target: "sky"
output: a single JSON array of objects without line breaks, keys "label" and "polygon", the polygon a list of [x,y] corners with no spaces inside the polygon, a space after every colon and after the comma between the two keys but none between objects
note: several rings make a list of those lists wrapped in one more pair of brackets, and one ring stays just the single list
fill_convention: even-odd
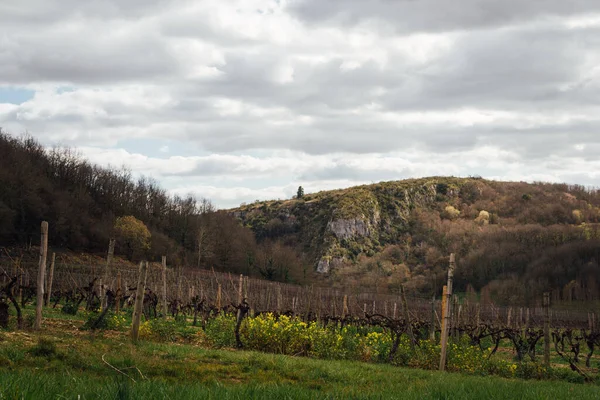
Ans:
[{"label": "sky", "polygon": [[1,0],[0,5],[0,128],[14,136],[27,132],[47,146],[70,146],[94,163],[118,168],[124,165],[135,174],[153,177],[172,194],[210,198],[220,209],[258,200],[291,198],[302,185],[306,193],[375,182],[436,175],[481,176],[488,179],[563,182],[600,187],[600,1],[596,0],[371,0]]}]

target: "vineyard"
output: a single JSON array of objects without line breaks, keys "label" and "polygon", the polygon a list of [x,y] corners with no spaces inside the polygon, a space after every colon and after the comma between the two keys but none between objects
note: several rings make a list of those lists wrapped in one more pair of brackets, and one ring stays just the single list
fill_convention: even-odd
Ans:
[{"label": "vineyard", "polygon": [[[204,342],[214,346],[237,347],[277,353],[325,358],[352,359],[431,369],[438,369],[445,323],[448,334],[447,369],[465,372],[541,378],[557,377],[586,381],[596,380],[599,358],[596,352],[600,344],[597,316],[594,312],[550,307],[550,299],[536,307],[496,307],[493,303],[478,303],[476,293],[450,296],[445,320],[441,299],[424,298],[403,290],[397,294],[359,293],[313,286],[305,287],[204,270],[168,268],[164,258],[162,263],[141,263],[139,268],[101,264],[65,264],[52,261],[44,279],[46,310],[68,314],[86,313],[88,329],[128,329],[137,302],[143,321],[138,329],[141,338],[172,341],[178,338],[202,337]],[[0,325],[5,328],[28,328],[22,311],[36,302],[39,265],[4,262],[0,267]]]}]

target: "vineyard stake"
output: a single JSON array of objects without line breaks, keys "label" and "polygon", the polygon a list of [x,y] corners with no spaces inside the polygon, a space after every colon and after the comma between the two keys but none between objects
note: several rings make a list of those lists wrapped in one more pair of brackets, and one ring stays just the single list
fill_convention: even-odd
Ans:
[{"label": "vineyard stake", "polygon": [[410,345],[412,350],[414,350],[415,342],[415,338],[413,333],[412,326],[410,319],[409,311],[404,287],[401,283],[400,288],[401,298],[403,313],[406,319],[407,332],[410,340]]},{"label": "vineyard stake", "polygon": [[107,260],[105,270],[105,277],[111,276],[110,275],[110,269],[112,261],[114,256],[115,244],[116,243],[115,239],[111,238],[109,241],[109,246],[107,256]]},{"label": "vineyard stake", "polygon": [[446,357],[448,337],[448,330],[450,321],[449,317],[451,305],[450,300],[452,293],[453,274],[455,267],[455,257],[454,253],[450,253],[450,263],[448,273],[448,278],[446,294],[445,301],[446,299],[446,304],[445,311],[443,308],[443,323],[441,341],[441,350],[440,363],[439,367],[440,371],[444,371],[446,364]]},{"label": "vineyard stake", "polygon": [[438,323],[440,327],[440,344],[442,337],[442,333],[444,330],[446,322],[445,318],[447,310],[447,285],[444,285],[442,289],[441,308],[441,321],[439,317],[438,318]]},{"label": "vineyard stake", "polygon": [[244,278],[242,274],[241,273],[239,278],[238,293],[238,305],[240,305],[242,304],[243,296],[243,278]]},{"label": "vineyard stake", "polygon": [[42,317],[42,309],[44,301],[44,287],[48,240],[48,222],[44,221],[41,224],[41,240],[40,249],[39,270],[37,284],[37,292],[36,315],[34,329],[37,330],[41,329]]},{"label": "vineyard stake", "polygon": [[116,305],[115,303],[116,309],[116,314],[118,315],[120,310],[121,292],[122,292],[121,287],[121,272],[119,271],[117,272],[116,291]]},{"label": "vineyard stake", "polygon": [[52,291],[53,279],[55,263],[55,257],[56,255],[53,251],[52,255],[52,259],[50,267],[49,275],[47,285],[47,287],[46,306],[48,306],[50,302],[50,299]]},{"label": "vineyard stake", "polygon": [[167,289],[166,266],[166,256],[163,255],[162,258],[162,294],[161,298],[163,319],[166,319],[168,311],[167,306]]},{"label": "vineyard stake", "polygon": [[222,295],[222,290],[221,285],[219,282],[217,285],[217,291],[216,306],[218,311],[222,310],[221,309]]},{"label": "vineyard stake", "polygon": [[277,284],[276,291],[276,309],[277,313],[280,313],[281,312],[282,304],[282,297],[281,288],[280,284]]},{"label": "vineyard stake", "polygon": [[144,284],[146,279],[147,267],[148,262],[142,261],[140,264],[139,273],[136,291],[136,295],[134,309],[132,325],[131,336],[133,342],[137,342],[139,334],[139,329],[142,311],[143,302],[144,294]]},{"label": "vineyard stake", "polygon": [[544,317],[544,364],[548,367],[550,364],[550,315],[549,311],[550,301],[550,295],[547,291],[543,295]]},{"label": "vineyard stake", "polygon": [[432,298],[431,305],[431,318],[430,335],[430,340],[435,340],[436,315],[435,308],[435,293]]}]

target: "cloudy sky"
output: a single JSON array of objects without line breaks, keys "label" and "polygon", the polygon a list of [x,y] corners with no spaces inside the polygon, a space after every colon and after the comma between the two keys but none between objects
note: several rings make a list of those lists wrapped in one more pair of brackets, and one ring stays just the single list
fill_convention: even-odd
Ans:
[{"label": "cloudy sky", "polygon": [[46,145],[76,146],[83,155],[101,165],[128,166],[134,173],[152,176],[173,193],[210,197],[221,209],[257,199],[290,198],[301,184],[307,192],[388,180],[435,175],[476,176],[505,180],[556,181],[600,186],[600,1],[596,0],[326,0],[0,0],[0,127],[16,136],[27,131]]}]

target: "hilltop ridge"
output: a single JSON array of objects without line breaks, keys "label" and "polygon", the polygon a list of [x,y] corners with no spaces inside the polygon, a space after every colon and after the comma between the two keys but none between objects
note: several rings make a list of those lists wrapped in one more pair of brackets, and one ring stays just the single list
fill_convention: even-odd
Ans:
[{"label": "hilltop ridge", "polygon": [[[597,224],[600,218],[600,196],[598,192],[579,185],[491,181],[480,178],[428,177],[424,178],[386,182],[307,194],[298,199],[256,202],[228,210],[260,238],[276,239],[295,246],[312,260],[315,271],[325,276],[334,284],[350,285],[385,286],[393,290],[403,280],[425,292],[440,289],[448,253],[455,252],[461,261],[457,279],[459,287],[505,291],[506,296],[527,297],[526,291],[508,293],[509,282],[522,280],[518,286],[523,286],[535,269],[534,261],[550,251],[565,251],[570,245],[569,256],[584,264],[600,259],[590,254],[592,243],[599,238]],[[582,272],[576,268],[572,273],[565,273],[555,282],[548,276],[537,282],[536,287],[561,291],[569,284],[575,288]],[[538,238],[534,243],[529,243],[530,238]]]}]

